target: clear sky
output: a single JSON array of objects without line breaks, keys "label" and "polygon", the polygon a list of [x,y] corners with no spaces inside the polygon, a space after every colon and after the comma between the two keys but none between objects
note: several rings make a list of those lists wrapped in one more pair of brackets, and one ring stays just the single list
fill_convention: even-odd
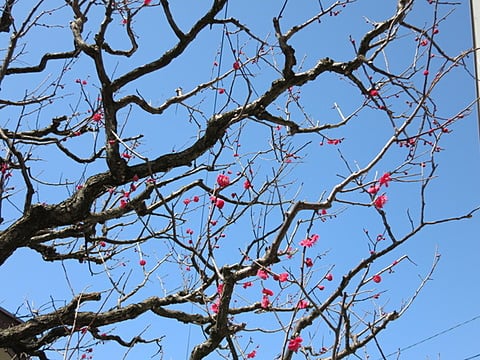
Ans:
[{"label": "clear sky", "polygon": [[[389,311],[407,301],[430,268],[437,253],[442,257],[433,275],[406,314],[378,337],[384,353],[390,359],[396,359],[396,351],[401,350],[400,359],[472,359],[480,356],[480,348],[477,343],[480,324],[478,267],[480,222],[478,215],[469,220],[445,224],[428,229],[378,263],[378,270],[406,254],[411,261],[403,261],[392,274],[386,274],[376,290],[382,293],[377,304]],[[438,171],[427,197],[429,208],[426,216],[431,219],[461,215],[480,204],[478,188],[480,148],[476,108],[472,114],[452,127],[452,133],[442,138],[444,151],[438,154]],[[67,271],[74,292],[96,289],[96,277],[88,278],[78,271],[78,264],[56,265],[42,262],[37,254],[25,249],[19,251],[0,268],[0,280],[5,289],[0,294],[0,305],[14,313],[19,306],[24,314],[26,301],[39,308],[53,299],[69,299],[70,291],[63,271]],[[391,14],[396,5],[394,0],[360,0],[348,5],[342,13],[328,18],[306,32],[307,36],[292,39],[298,59],[303,59],[305,69],[326,55],[338,61],[350,59],[354,53],[348,35],[359,41],[361,34],[370,29],[370,22],[378,21]],[[216,69],[212,64],[219,59],[221,32],[214,29],[209,36],[199,36],[199,42],[181,59],[166,70],[135,83],[136,89],[154,105],[158,105],[180,85],[186,92],[197,84],[208,80]],[[376,234],[378,225],[357,210],[339,206],[334,209],[339,215],[316,229],[322,238],[316,250],[327,253],[324,269],[334,266],[334,273],[339,276],[362,257],[368,255],[364,228]],[[162,150],[180,149],[193,140],[185,135],[190,125],[182,121],[188,114],[182,107],[163,115],[150,117],[134,109],[124,132],[146,131],[141,149],[147,156]],[[313,202],[338,179],[342,164],[335,147],[320,146],[318,139],[302,152],[305,157],[288,179],[302,184],[302,197]],[[302,89],[302,99],[307,111],[322,121],[339,115],[334,103],[347,115],[365,100],[332,76],[321,85],[309,85]],[[150,51],[141,52],[130,59],[111,63],[111,71],[118,75],[134,64],[146,63],[172,44],[172,37],[162,35],[168,29],[156,20],[161,13],[160,6],[143,9],[136,24],[139,34],[147,34],[138,39],[140,47],[147,45]],[[346,132],[331,132],[332,137],[345,137],[341,150],[351,163],[358,162],[361,166],[375,149],[383,126],[375,108]],[[438,40],[449,54],[457,54],[472,47],[469,4],[464,1],[455,7],[441,7]],[[453,117],[475,99],[475,81],[464,72],[456,71],[433,94],[437,106],[443,113]],[[262,36],[273,37],[271,18],[278,12],[284,1],[264,0],[230,1],[227,16],[235,16]],[[402,186],[393,182],[389,191],[389,202],[385,209],[402,230],[409,226],[404,208],[415,202],[416,188]],[[52,166],[42,171],[43,163],[38,163],[33,170],[46,181],[61,177],[80,182],[81,171],[88,175],[102,167]],[[75,90],[75,78],[88,80],[88,96],[95,97],[96,78],[91,63],[81,58],[64,78]],[[284,29],[319,8],[319,1],[296,0],[288,3],[282,25]],[[172,12],[177,15],[180,26],[189,26],[203,5],[193,1],[172,2]],[[417,0],[411,21],[427,27],[432,19],[424,17],[431,5],[425,0]],[[385,52],[392,68],[405,66],[409,59],[401,46]],[[253,128],[246,128],[241,152],[251,150],[265,134]],[[191,335],[190,345],[199,337],[186,328],[173,324],[167,329],[153,326],[156,331],[178,332],[178,344],[184,344],[184,338]],[[183,359],[188,351],[171,342],[165,348],[165,359]],[[60,48],[71,43],[69,37],[58,37],[53,43],[31,42],[30,47]],[[42,192],[38,201],[52,203],[64,198],[66,190]],[[254,340],[259,346],[259,356],[276,353],[265,335]],[[110,348],[99,346],[94,350],[96,359],[121,358],[123,352],[112,355]],[[398,161],[404,154],[397,152],[375,168],[379,175],[390,170],[390,161]],[[259,70],[255,75],[257,92],[269,85],[270,78]],[[138,267],[136,253],[129,256],[133,279],[141,279],[143,275]],[[13,78],[4,85],[13,94],[23,92],[22,83]],[[225,49],[221,65],[225,71],[233,62],[233,54]],[[142,353],[140,347],[125,358],[135,359],[150,357],[151,353]],[[163,256],[153,245],[143,249],[152,259]],[[367,347],[371,359],[382,358],[373,344]],[[81,141],[73,139],[71,145],[74,149],[88,153]],[[253,52],[251,44],[242,40],[234,46]],[[119,326],[132,334],[144,325]],[[228,234],[229,238],[241,239],[244,233],[235,227],[235,232]],[[213,97],[205,95],[205,104],[214,108]],[[75,96],[64,100],[70,108],[75,101]],[[174,272],[159,274],[167,282]],[[473,58],[469,57],[466,64],[473,72]],[[122,38],[113,37],[112,45],[121,44]],[[399,39],[407,47],[412,38]],[[57,115],[63,111],[58,106],[51,112]],[[220,97],[214,107],[219,108],[223,101]],[[234,86],[226,80],[224,87]],[[297,186],[285,192],[296,192]],[[213,174],[206,182],[214,182]],[[211,44],[216,35],[219,41]],[[160,136],[167,131],[171,136]],[[245,90],[235,86],[239,93]],[[153,24],[159,26],[149,31]]]}]

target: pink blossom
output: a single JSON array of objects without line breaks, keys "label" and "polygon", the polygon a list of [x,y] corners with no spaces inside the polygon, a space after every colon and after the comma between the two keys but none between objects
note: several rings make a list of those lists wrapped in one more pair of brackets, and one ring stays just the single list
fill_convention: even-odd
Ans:
[{"label": "pink blossom", "polygon": [[261,269],[260,268],[257,272],[257,276],[264,280],[268,279],[269,275],[265,270]]},{"label": "pink blossom", "polygon": [[319,235],[315,234],[313,234],[313,235],[299,242],[301,243],[298,243],[302,246],[308,247],[312,247],[317,241],[319,239]]},{"label": "pink blossom", "polygon": [[211,196],[210,199],[214,204],[214,205],[220,209],[222,209],[223,208],[225,203],[223,199],[218,198],[214,196]]},{"label": "pink blossom", "polygon": [[325,277],[326,280],[331,281],[333,280],[333,275],[332,273],[328,273]]},{"label": "pink blossom", "polygon": [[210,306],[212,312],[216,314],[218,313],[219,309],[220,299],[217,298],[213,304],[212,302],[211,308]]},{"label": "pink blossom", "polygon": [[251,182],[247,179],[247,181],[246,179],[243,185],[244,189],[248,189],[252,188]]},{"label": "pink blossom", "polygon": [[378,197],[374,200],[374,205],[377,209],[381,209],[386,203],[388,199],[386,195],[382,195]]},{"label": "pink blossom", "polygon": [[305,260],[305,264],[307,267],[311,267],[313,266],[313,262],[311,258],[306,258]]},{"label": "pink blossom", "polygon": [[240,68],[240,63],[237,61],[236,60],[233,64],[233,69],[235,70],[239,70]]},{"label": "pink blossom", "polygon": [[200,200],[199,196],[193,196],[192,200],[194,201],[192,202],[198,202]]},{"label": "pink blossom", "polygon": [[389,184],[389,183],[392,179],[391,178],[390,173],[384,173],[379,180],[379,182],[380,186],[385,185],[387,188]]},{"label": "pink blossom", "polygon": [[336,145],[340,144],[341,143],[343,139],[328,139],[327,142],[327,144]]},{"label": "pink blossom", "polygon": [[219,174],[217,177],[217,182],[218,184],[221,188],[224,187],[228,186],[230,183],[230,179],[228,175],[223,174]]},{"label": "pink blossom", "polygon": [[242,287],[245,289],[249,287],[253,286],[253,283],[249,281],[244,283],[243,282]]},{"label": "pink blossom", "polygon": [[292,351],[297,352],[301,346],[301,344],[303,340],[302,338],[298,336],[289,340],[288,345],[288,350]]},{"label": "pink blossom", "polygon": [[255,358],[257,352],[255,351],[257,350],[255,350],[251,351],[251,352],[247,354],[247,359]]},{"label": "pink blossom", "polygon": [[267,295],[264,295],[262,298],[261,303],[261,307],[264,308],[268,308],[270,304],[270,301]]},{"label": "pink blossom", "polygon": [[377,274],[372,277],[373,282],[378,283],[380,283],[382,279],[380,275]]},{"label": "pink blossom", "polygon": [[368,193],[374,195],[380,190],[380,186],[378,185],[374,185],[370,186],[367,190]]},{"label": "pink blossom", "polygon": [[94,122],[100,122],[102,120],[103,116],[100,112],[95,112],[97,113],[93,114],[92,119]]},{"label": "pink blossom", "polygon": [[187,205],[192,201],[188,198],[187,198],[183,200],[183,202],[186,206]]},{"label": "pink blossom", "polygon": [[141,259],[139,262],[140,266],[145,266],[146,264],[146,260],[145,259]]},{"label": "pink blossom", "polygon": [[263,288],[265,289],[262,289],[262,293],[266,296],[272,296],[274,295],[273,291],[267,288]]},{"label": "pink blossom", "polygon": [[288,280],[289,274],[285,272],[275,276],[274,279],[280,282],[284,282]]},{"label": "pink blossom", "polygon": [[304,309],[308,307],[310,305],[308,301],[303,299],[298,302],[297,307],[299,309]]}]

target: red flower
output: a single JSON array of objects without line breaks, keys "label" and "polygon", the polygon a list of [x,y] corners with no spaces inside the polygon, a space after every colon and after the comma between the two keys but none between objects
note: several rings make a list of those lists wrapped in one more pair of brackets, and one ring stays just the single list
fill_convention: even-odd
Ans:
[{"label": "red flower", "polygon": [[380,190],[380,186],[378,185],[374,185],[370,186],[367,190],[368,193],[374,195]]},{"label": "red flower", "polygon": [[188,198],[187,198],[183,200],[183,202],[186,206],[187,205],[192,201]]},{"label": "red flower", "polygon": [[256,350],[255,350],[251,351],[251,352],[247,354],[247,359],[255,358],[256,354]]},{"label": "red flower", "polygon": [[263,290],[262,288],[262,293],[266,296],[273,296],[274,294],[272,290],[265,288]]},{"label": "red flower", "polygon": [[225,89],[223,88],[219,88],[218,91],[219,94],[224,94],[225,93]]},{"label": "red flower", "polygon": [[325,277],[326,280],[331,281],[333,280],[333,275],[332,273],[328,273]]},{"label": "red flower", "polygon": [[103,117],[102,113],[98,112],[97,111],[94,115],[93,113],[92,120],[96,122],[100,122],[101,121]]},{"label": "red flower", "polygon": [[369,91],[369,95],[372,97],[378,96],[379,94],[378,90],[376,89],[372,89]]},{"label": "red flower", "polygon": [[382,195],[378,197],[374,200],[374,205],[377,209],[381,209],[384,206],[388,199],[386,195]]},{"label": "red flower", "polygon": [[327,144],[336,145],[340,144],[341,143],[343,139],[328,139],[327,142]]},{"label": "red flower", "polygon": [[217,287],[217,292],[220,296],[223,292],[224,284],[219,284]]},{"label": "red flower", "polygon": [[311,258],[306,258],[305,260],[305,264],[307,267],[311,267],[313,266],[313,262]]},{"label": "red flower", "polygon": [[151,1],[152,0],[144,0],[144,5],[150,5]]},{"label": "red flower", "polygon": [[278,280],[280,282],[284,282],[288,280],[289,274],[287,273],[282,273],[277,276],[275,276],[275,280]]},{"label": "red flower", "polygon": [[188,228],[187,230],[186,228],[186,233],[189,235],[193,235],[194,231],[192,229]]},{"label": "red flower", "polygon": [[269,304],[270,306],[270,301],[268,297],[269,296],[264,295],[262,298],[261,303],[261,307],[264,308],[268,308]]},{"label": "red flower", "polygon": [[215,206],[219,208],[220,209],[222,209],[223,208],[225,203],[224,200],[220,199],[216,199],[215,204]]},{"label": "red flower", "polygon": [[296,337],[291,339],[290,338],[288,345],[288,349],[291,351],[297,352],[300,347],[303,340],[301,337]]},{"label": "red flower", "polygon": [[268,279],[269,275],[265,270],[261,269],[260,268],[257,272],[257,276],[264,280]]},{"label": "red flower", "polygon": [[253,286],[253,283],[249,281],[250,282],[247,282],[243,283],[242,287],[245,289],[249,287]]},{"label": "red flower", "polygon": [[233,64],[233,69],[235,70],[239,70],[240,68],[240,63],[237,61],[236,60]]},{"label": "red flower", "polygon": [[146,260],[145,259],[141,259],[139,262],[140,266],[145,266],[146,264]]},{"label": "red flower", "polygon": [[319,235],[315,234],[312,235],[312,236],[301,241],[300,242],[299,244],[302,246],[308,247],[312,247],[317,241],[319,239]]},{"label": "red flower", "polygon": [[230,184],[230,180],[229,176],[223,174],[219,174],[217,177],[217,181],[218,185],[222,188],[228,186]]},{"label": "red flower", "polygon": [[192,200],[194,201],[192,202],[198,202],[200,200],[199,196],[193,196]]},{"label": "red flower", "polygon": [[386,173],[382,175],[382,176],[379,180],[379,182],[380,186],[385,185],[387,188],[389,184],[389,183],[392,179],[391,178],[390,173]]},{"label": "red flower", "polygon": [[382,279],[380,275],[377,274],[372,277],[373,282],[378,283],[380,283]]},{"label": "red flower", "polygon": [[225,203],[224,200],[218,198],[214,196],[211,196],[210,199],[214,204],[214,205],[220,209],[222,209],[223,208]]},{"label": "red flower", "polygon": [[246,179],[243,185],[244,189],[248,189],[252,188],[251,182],[247,179],[247,181]]},{"label": "red flower", "polygon": [[325,288],[326,287],[322,285],[318,285],[317,288],[320,290],[324,290]]},{"label": "red flower", "polygon": [[309,302],[307,300],[303,300],[303,299],[298,302],[297,307],[299,309],[304,309],[308,307],[309,306]]},{"label": "red flower", "polygon": [[218,313],[219,309],[220,299],[216,299],[214,303],[211,306],[211,311],[214,313]]},{"label": "red flower", "polygon": [[126,208],[126,207],[128,203],[128,201],[124,199],[121,199],[120,202],[120,208],[122,208],[122,209]]}]

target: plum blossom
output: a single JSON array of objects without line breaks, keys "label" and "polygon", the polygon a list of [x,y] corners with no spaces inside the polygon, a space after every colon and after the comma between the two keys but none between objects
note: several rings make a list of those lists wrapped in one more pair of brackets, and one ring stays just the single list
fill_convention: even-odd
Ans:
[{"label": "plum blossom", "polygon": [[302,338],[298,336],[289,340],[288,345],[288,350],[292,351],[297,352],[301,346],[301,344],[303,340]]},{"label": "plum blossom", "polygon": [[285,272],[286,273],[277,274],[279,275],[274,275],[274,280],[276,280],[280,282],[284,282],[288,280],[289,274]]},{"label": "plum blossom", "polygon": [[385,185],[387,188],[391,179],[392,181],[390,173],[384,173],[379,180],[379,182],[380,186]]},{"label": "plum blossom", "polygon": [[310,305],[308,301],[303,299],[298,302],[297,307],[299,309],[304,309],[308,307]]},{"label": "plum blossom", "polygon": [[382,195],[378,197],[374,200],[374,206],[378,209],[382,209],[383,207],[386,203],[388,199],[386,195]]},{"label": "plum blossom", "polygon": [[272,296],[274,295],[273,291],[267,288],[263,288],[265,289],[262,289],[262,293],[266,296]]},{"label": "plum blossom", "polygon": [[210,199],[214,204],[217,208],[222,209],[224,207],[225,201],[222,199],[218,198],[214,196],[211,196]]},{"label": "plum blossom", "polygon": [[307,247],[311,247],[316,243],[319,238],[319,235],[315,234],[313,234],[313,235],[299,242],[301,243],[298,243],[302,246]]},{"label": "plum blossom", "polygon": [[257,276],[264,280],[268,279],[269,275],[265,270],[261,269],[260,268],[257,272]]},{"label": "plum blossom", "polygon": [[264,295],[262,298],[261,303],[261,307],[264,308],[268,308],[270,304],[270,301],[267,295]]},{"label": "plum blossom", "polygon": [[228,186],[230,183],[230,179],[228,175],[223,174],[219,174],[217,177],[217,184],[222,188]]}]

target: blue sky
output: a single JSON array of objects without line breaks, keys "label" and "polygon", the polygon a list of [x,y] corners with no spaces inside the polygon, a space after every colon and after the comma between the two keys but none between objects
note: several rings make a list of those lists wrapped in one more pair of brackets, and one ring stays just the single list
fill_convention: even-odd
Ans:
[{"label": "blue sky", "polygon": [[[372,291],[383,292],[376,304],[389,311],[401,305],[410,297],[429,270],[437,252],[442,256],[435,272],[406,314],[391,325],[379,338],[384,353],[389,354],[404,348],[399,359],[466,359],[480,353],[474,337],[480,330],[479,286],[477,265],[480,248],[477,238],[480,222],[476,216],[469,220],[429,228],[376,264],[375,269],[381,269],[405,254],[412,261],[404,261]],[[437,155],[438,170],[427,195],[428,205],[427,218],[432,219],[461,215],[480,204],[477,186],[480,175],[479,158],[479,133],[476,112],[452,126],[453,132],[442,139],[445,150]],[[71,292],[92,291],[105,285],[105,279],[85,276],[85,267],[69,262],[64,265],[45,263],[33,251],[21,249],[0,268],[0,280],[9,291],[0,295],[0,305],[13,312],[27,302],[38,308],[54,299],[69,299]],[[367,0],[349,4],[339,16],[328,17],[306,31],[305,35],[292,38],[298,60],[302,59],[305,69],[313,65],[319,58],[327,56],[339,61],[352,59],[353,51],[348,35],[359,42],[361,34],[371,28],[367,21],[378,21],[390,15],[397,2]],[[372,234],[382,231],[374,212],[340,205],[332,209],[338,216],[314,227],[322,239],[314,250],[326,254],[320,270],[334,269],[335,281],[361,258],[368,256],[368,243],[364,234],[364,228]],[[219,60],[221,32],[219,27],[199,37],[198,42],[168,68],[132,84],[128,90],[137,91],[154,105],[159,105],[180,86],[187,91],[199,83],[208,81],[217,69],[212,63]],[[304,157],[284,179],[291,186],[285,190],[285,195],[291,195],[301,189],[301,199],[315,201],[347,172],[336,147],[319,146],[320,138],[301,137],[293,143],[297,146],[312,138],[312,143],[301,152]],[[126,134],[145,133],[138,150],[149,157],[163,151],[178,150],[193,142],[192,123],[185,121],[187,113],[183,107],[177,107],[160,116],[151,116],[135,109],[123,112]],[[352,86],[329,74],[321,84],[309,84],[300,90],[306,112],[319,121],[338,121],[338,112],[333,103],[346,115],[352,112],[365,101]],[[377,108],[366,112],[347,129],[329,132],[330,137],[345,137],[340,149],[351,164],[363,165],[384,141],[383,133],[388,127]],[[125,61],[108,60],[110,73],[118,76],[135,64],[144,64],[173,44],[165,25],[156,20],[161,13],[160,6],[143,9],[135,25],[140,35],[139,44],[148,48]],[[66,108],[86,112],[82,97],[96,98],[98,83],[90,61],[83,58],[72,64],[64,78],[72,95],[59,100],[60,105],[44,111],[46,118],[64,113]],[[464,72],[456,71],[446,76],[433,95],[442,114],[452,117],[470,104],[475,97],[474,80]],[[440,8],[439,19],[449,13],[448,19],[440,22],[438,39],[449,54],[457,54],[472,47],[468,3],[463,2],[450,14],[451,7]],[[263,36],[274,38],[270,19],[277,14],[282,2],[249,0],[229,3],[228,15],[237,17]],[[407,206],[414,215],[418,210],[418,185],[393,182],[388,192],[389,200],[386,210],[400,234],[408,229]],[[32,164],[33,172],[44,181],[67,179],[76,184],[83,182],[82,177],[104,169],[104,164],[83,167],[64,162],[58,167],[56,154],[46,151],[37,153],[49,160]],[[144,316],[145,320],[117,327],[133,336],[151,321],[151,334],[179,332],[178,341],[165,343],[165,359],[184,359],[186,328],[170,322],[167,329],[157,326],[150,316]],[[407,50],[413,46],[411,36],[399,39],[401,46],[386,50],[389,66],[400,71],[412,61]],[[318,8],[318,1],[301,1],[300,5],[289,2],[281,25],[284,30]],[[179,24],[185,27],[192,23],[202,4],[191,1],[172,5],[172,12],[178,15]],[[255,151],[256,145],[268,135],[268,130],[248,125],[243,131],[241,152]],[[27,44],[33,58],[44,46],[53,52],[71,43],[71,39],[61,36],[46,44],[33,41]],[[39,189],[38,202],[54,203],[75,189],[73,185],[54,190]],[[270,358],[277,350],[268,336],[248,334],[259,347],[259,358]],[[397,149],[376,167],[369,179],[391,170],[392,163],[398,163],[405,155],[404,149]],[[264,91],[275,74],[264,65],[254,70],[256,91]],[[197,100],[204,111],[221,108],[227,101],[219,96],[214,104],[214,91],[208,90]],[[166,284],[175,283],[177,273],[171,267],[160,270],[147,291],[159,291],[157,279]],[[417,1],[411,21],[427,27],[432,19],[424,17],[431,5],[426,1]],[[136,264],[139,255],[132,250],[125,259],[133,281],[142,281],[143,274]],[[154,243],[142,248],[149,265],[162,258],[163,248]],[[232,44],[250,54],[256,48],[246,37],[231,35]],[[69,146],[86,156],[90,150],[83,138],[69,139]],[[223,72],[230,68],[234,59],[226,41],[220,65]],[[238,223],[226,237],[247,243],[249,231],[244,232]],[[254,165],[258,181],[268,176],[270,163],[258,160]],[[221,86],[240,95],[246,90],[240,81],[232,82],[229,77]],[[23,84],[14,78],[2,84],[12,94],[24,92]],[[112,355],[110,347],[97,346],[94,352],[97,359]],[[140,347],[126,356],[132,359],[151,356]],[[49,31],[63,32],[66,30],[41,28],[35,34],[37,41]],[[371,359],[382,358],[373,344],[367,347]],[[85,95],[80,95],[76,78],[86,79]],[[201,337],[191,329],[190,347]],[[197,231],[202,224],[194,219],[190,224]],[[112,44],[121,44],[122,37],[112,36]],[[215,180],[215,173],[204,180],[211,185]],[[73,289],[69,289],[64,272],[68,273],[68,279]],[[467,63],[472,70],[473,58],[469,57]],[[87,134],[90,144],[94,142],[93,135]],[[433,59],[432,70],[439,66]],[[121,358],[123,352],[117,352],[115,358]],[[43,81],[41,76],[30,80]],[[222,259],[229,261],[229,252]],[[253,299],[253,290],[246,298]],[[400,110],[405,104],[395,104]],[[427,339],[446,330],[444,334]],[[420,172],[416,167],[411,174]]]}]

